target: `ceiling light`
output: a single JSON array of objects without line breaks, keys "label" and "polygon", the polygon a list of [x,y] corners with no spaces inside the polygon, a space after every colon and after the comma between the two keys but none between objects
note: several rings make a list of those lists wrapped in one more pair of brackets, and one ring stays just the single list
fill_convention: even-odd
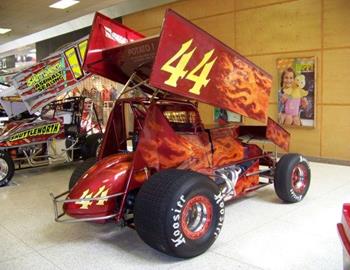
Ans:
[{"label": "ceiling light", "polygon": [[64,9],[79,3],[79,1],[75,0],[61,0],[49,6],[50,8],[63,9]]},{"label": "ceiling light", "polygon": [[11,31],[13,29],[4,28],[0,28],[0,34],[4,34]]}]

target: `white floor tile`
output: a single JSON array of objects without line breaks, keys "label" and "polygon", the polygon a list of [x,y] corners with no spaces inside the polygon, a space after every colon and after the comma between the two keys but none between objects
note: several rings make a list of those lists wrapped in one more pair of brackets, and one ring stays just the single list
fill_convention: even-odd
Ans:
[{"label": "white floor tile", "polygon": [[34,252],[35,253],[30,253],[23,256],[18,257],[14,259],[5,261],[4,262],[0,262],[0,269],[3,270],[24,270],[22,269],[29,270],[60,270],[56,266],[38,254]]},{"label": "white floor tile", "polygon": [[[0,227],[0,262],[15,258],[18,256],[21,256],[28,253],[32,252],[33,250],[18,239],[17,240],[16,236],[10,233],[5,229],[1,226]],[[0,269],[2,269],[1,266]]]}]

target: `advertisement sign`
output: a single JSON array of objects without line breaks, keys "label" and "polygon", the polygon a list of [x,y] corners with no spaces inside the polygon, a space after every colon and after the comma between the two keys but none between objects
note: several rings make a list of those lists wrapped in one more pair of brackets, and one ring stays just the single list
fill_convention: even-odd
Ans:
[{"label": "advertisement sign", "polygon": [[315,57],[304,57],[302,58],[286,58],[277,60],[278,82],[279,87],[278,94],[278,123],[282,125],[292,126],[315,127],[315,97],[316,88],[315,84],[316,80],[315,75]]}]

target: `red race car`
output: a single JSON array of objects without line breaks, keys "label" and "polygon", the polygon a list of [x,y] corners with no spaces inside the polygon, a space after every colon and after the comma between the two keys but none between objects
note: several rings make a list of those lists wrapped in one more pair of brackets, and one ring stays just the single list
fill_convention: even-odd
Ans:
[{"label": "red race car", "polygon": [[[110,116],[97,161],[91,160],[87,161],[73,172],[68,191],[57,196],[51,194],[55,209],[55,220],[59,222],[89,221],[102,222],[109,220],[135,228],[139,236],[150,246],[169,255],[184,258],[194,257],[204,252],[212,245],[219,234],[223,225],[226,201],[232,200],[270,184],[274,185],[278,198],[289,203],[300,202],[305,196],[310,186],[310,170],[307,160],[300,154],[285,154],[278,162],[275,154],[265,151],[253,142],[258,141],[269,141],[288,151],[290,134],[266,115],[271,85],[271,76],[248,60],[171,10],[167,10],[160,36],[147,38],[97,13],[95,18],[84,63],[85,69],[124,84],[123,98],[118,99]],[[197,100],[262,121],[267,121],[267,126],[241,126],[228,124],[207,129],[202,123],[197,107]],[[111,40],[118,40],[119,45],[115,46]],[[58,209],[63,203],[63,211]]]}]

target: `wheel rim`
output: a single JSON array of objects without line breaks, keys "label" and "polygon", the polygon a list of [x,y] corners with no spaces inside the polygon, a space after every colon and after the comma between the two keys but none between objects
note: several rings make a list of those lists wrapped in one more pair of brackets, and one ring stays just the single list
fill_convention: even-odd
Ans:
[{"label": "wheel rim", "polygon": [[7,163],[4,159],[0,159],[0,180],[3,180],[8,174],[9,168]]},{"label": "wheel rim", "polygon": [[186,203],[183,209],[181,217],[181,226],[184,234],[187,238],[195,240],[200,238],[207,233],[208,230],[212,221],[213,210],[210,201],[206,197],[198,195],[192,198]]},{"label": "wheel rim", "polygon": [[305,165],[301,164],[299,164],[293,169],[292,174],[291,180],[292,182],[292,187],[294,191],[300,194],[303,194],[305,191],[308,185],[309,179],[308,171]]}]

